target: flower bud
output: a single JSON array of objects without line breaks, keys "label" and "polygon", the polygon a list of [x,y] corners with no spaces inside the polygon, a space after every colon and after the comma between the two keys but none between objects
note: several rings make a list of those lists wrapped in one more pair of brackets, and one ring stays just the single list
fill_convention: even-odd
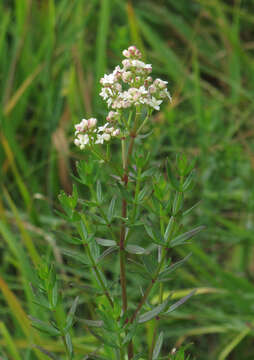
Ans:
[{"label": "flower bud", "polygon": [[130,56],[130,52],[127,50],[123,50],[122,55],[123,53],[123,57],[124,56],[127,58],[131,57]]},{"label": "flower bud", "polygon": [[120,134],[120,130],[119,129],[115,129],[112,133],[112,136],[118,136]]},{"label": "flower bud", "polygon": [[105,141],[109,141],[111,137],[110,134],[104,133],[102,136]]},{"label": "flower bud", "polygon": [[89,119],[88,120],[88,125],[87,123],[88,129],[94,128],[95,127],[97,123],[97,119],[95,118],[91,118]]}]

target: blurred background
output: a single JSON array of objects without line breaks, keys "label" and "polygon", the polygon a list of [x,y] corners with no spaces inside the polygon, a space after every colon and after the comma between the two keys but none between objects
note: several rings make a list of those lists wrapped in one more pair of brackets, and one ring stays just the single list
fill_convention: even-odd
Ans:
[{"label": "blurred background", "polygon": [[[61,223],[54,210],[60,207],[57,199],[60,189],[71,192],[76,160],[88,157],[73,146],[73,126],[84,117],[95,116],[103,123],[107,110],[99,95],[99,79],[122,61],[122,49],[134,44],[142,51],[146,62],[153,64],[153,75],[168,81],[173,103],[163,105],[161,112],[154,115],[154,137],[146,142],[147,149],[151,150],[155,161],[169,157],[174,158],[176,152],[184,152],[189,158],[197,157],[197,185],[190,195],[189,202],[202,201],[190,220],[207,225],[207,231],[191,244],[192,256],[188,263],[179,273],[173,285],[178,289],[199,288],[198,294],[187,305],[173,313],[166,331],[169,346],[191,343],[190,353],[200,360],[253,360],[254,354],[254,186],[254,121],[254,2],[250,0],[159,0],[155,1],[93,0],[3,0],[0,4],[0,171],[1,175],[0,218],[0,345],[8,359],[20,359],[12,355],[7,334],[14,336],[12,346],[23,355],[22,359],[38,359],[29,346],[29,324],[24,313],[36,313],[29,284],[38,257],[52,249],[61,269],[61,256],[56,238],[51,231],[57,229]],[[77,349],[90,346],[91,338],[82,336]],[[54,343],[46,342],[54,350]]]}]

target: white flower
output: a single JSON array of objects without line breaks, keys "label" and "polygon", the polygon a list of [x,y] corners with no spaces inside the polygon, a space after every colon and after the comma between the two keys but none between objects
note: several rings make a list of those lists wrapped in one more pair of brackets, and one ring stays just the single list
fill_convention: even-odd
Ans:
[{"label": "white flower", "polygon": [[101,125],[98,129],[98,132],[104,132],[104,131],[107,127],[109,124],[107,121],[102,127]]},{"label": "white flower", "polygon": [[77,138],[74,141],[75,145],[80,147],[81,150],[85,148],[85,144],[86,146],[89,142],[89,136],[86,134],[78,134]]},{"label": "white flower", "polygon": [[152,97],[147,103],[148,105],[156,110],[160,110],[160,104],[161,104],[163,100],[159,100],[154,97]]},{"label": "white flower", "polygon": [[105,74],[103,78],[101,78],[100,83],[103,85],[114,84],[115,80],[115,78],[114,74],[108,74],[110,75]]}]

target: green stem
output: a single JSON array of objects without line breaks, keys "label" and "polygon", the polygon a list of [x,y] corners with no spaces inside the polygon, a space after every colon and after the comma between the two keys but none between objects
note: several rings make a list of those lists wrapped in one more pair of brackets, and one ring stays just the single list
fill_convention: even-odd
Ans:
[{"label": "green stem", "polygon": [[[111,307],[113,308],[114,305],[109,293],[105,285],[98,268],[96,262],[93,257],[89,247],[89,244],[86,242],[84,242],[84,246],[88,257],[89,258],[92,265],[92,267],[96,275],[98,281]],[[86,222],[83,215],[81,215],[84,222],[86,223]],[[81,234],[81,231],[80,232]]]},{"label": "green stem", "polygon": [[135,192],[134,203],[132,217],[132,221],[134,222],[135,220],[137,209],[138,196],[139,194],[141,182],[141,169],[138,169],[137,179],[136,184]]},{"label": "green stem", "polygon": [[114,305],[109,293],[104,283],[98,268],[94,259],[91,253],[88,243],[86,243],[85,245],[84,243],[86,250],[87,254],[92,264],[93,270],[94,270],[98,280],[102,288],[104,293],[108,300],[112,308],[113,308]]}]

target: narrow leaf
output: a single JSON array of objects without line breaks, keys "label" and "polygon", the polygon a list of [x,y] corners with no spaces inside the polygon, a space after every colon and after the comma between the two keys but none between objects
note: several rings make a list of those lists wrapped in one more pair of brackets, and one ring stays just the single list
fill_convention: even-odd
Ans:
[{"label": "narrow leaf", "polygon": [[168,267],[163,271],[159,274],[158,280],[161,280],[167,278],[169,275],[170,274],[178,268],[189,259],[192,254],[190,253],[184,258]]},{"label": "narrow leaf", "polygon": [[127,252],[134,254],[144,254],[146,250],[144,248],[137,245],[133,245],[129,244],[131,245],[127,245],[125,248]]},{"label": "narrow leaf", "polygon": [[157,340],[153,351],[152,360],[157,360],[159,356],[163,342],[163,333],[162,331],[159,335]]},{"label": "narrow leaf", "polygon": [[52,336],[58,336],[61,334],[59,330],[45,322],[31,316],[29,316],[32,322],[32,326],[39,330],[41,330],[40,331]]},{"label": "narrow leaf", "polygon": [[66,328],[67,330],[72,326],[73,320],[77,307],[79,299],[78,295],[73,302],[71,307],[67,316],[66,323]]},{"label": "narrow leaf", "polygon": [[152,319],[157,316],[162,312],[163,312],[166,307],[167,307],[168,303],[170,300],[170,295],[163,303],[157,306],[152,310],[145,313],[139,317],[138,321],[139,323],[143,323]]},{"label": "narrow leaf", "polygon": [[193,291],[175,303],[169,307],[169,309],[164,313],[167,314],[173,311],[184,303],[192,296],[195,294],[196,290],[193,290]]},{"label": "narrow leaf", "polygon": [[205,228],[205,226],[200,226],[180,235],[173,239],[170,243],[170,247],[173,247],[178,246],[182,244],[187,240],[191,238],[197,234]]},{"label": "narrow leaf", "polygon": [[105,239],[101,238],[97,238],[95,239],[98,244],[106,247],[116,246],[117,244],[115,240]]}]

